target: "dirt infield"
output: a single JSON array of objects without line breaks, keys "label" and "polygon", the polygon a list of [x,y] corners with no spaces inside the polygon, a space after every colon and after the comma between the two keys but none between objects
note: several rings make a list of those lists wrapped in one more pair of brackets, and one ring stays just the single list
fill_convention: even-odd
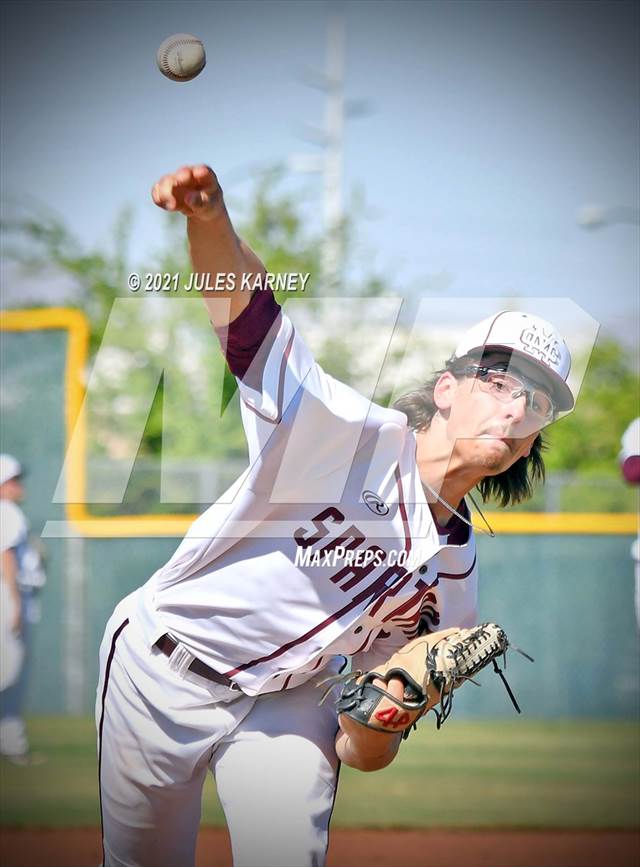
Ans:
[{"label": "dirt infield", "polygon": [[[640,856],[640,831],[554,831],[374,830],[336,829],[332,831],[327,867],[353,867],[365,863],[371,867],[500,867],[637,867]],[[101,857],[99,833],[92,829],[22,830],[2,829],[0,836],[0,864],[4,867],[97,867]],[[225,829],[206,828],[201,831],[198,844],[197,867],[231,867],[231,851]]]}]

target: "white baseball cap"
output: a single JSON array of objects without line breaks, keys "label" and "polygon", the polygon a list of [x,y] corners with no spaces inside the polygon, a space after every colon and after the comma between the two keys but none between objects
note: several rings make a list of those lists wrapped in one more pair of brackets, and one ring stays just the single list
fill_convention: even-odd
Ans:
[{"label": "white baseball cap", "polygon": [[4,484],[5,482],[22,475],[23,469],[20,463],[16,458],[9,454],[3,453],[5,454],[0,454],[0,484]]},{"label": "white baseball cap", "polygon": [[532,362],[545,373],[545,377],[552,387],[557,409],[563,411],[571,410],[574,406],[574,396],[567,382],[571,366],[571,356],[567,344],[554,326],[546,320],[528,313],[512,311],[502,311],[497,314],[481,321],[466,332],[454,353],[453,358],[458,359],[478,350],[493,349],[505,349]]}]

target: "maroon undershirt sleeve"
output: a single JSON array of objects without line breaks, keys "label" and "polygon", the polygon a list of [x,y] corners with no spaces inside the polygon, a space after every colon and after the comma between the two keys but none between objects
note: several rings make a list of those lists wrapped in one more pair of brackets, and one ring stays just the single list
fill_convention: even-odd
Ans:
[{"label": "maroon undershirt sleeve", "polygon": [[228,326],[215,329],[228,365],[232,373],[250,387],[260,390],[261,386],[263,368],[279,329],[273,325],[280,315],[280,307],[276,302],[272,289],[254,289],[248,305]]},{"label": "maroon undershirt sleeve", "polygon": [[[446,545],[462,545],[466,544],[469,538],[469,527],[458,516],[453,515],[445,527],[441,526],[431,512],[437,532],[439,536],[447,535]],[[470,521],[470,513],[465,501],[463,501],[462,514]]]},{"label": "maroon undershirt sleeve", "polygon": [[634,484],[640,483],[640,455],[631,455],[625,459],[622,465],[622,472],[624,477],[627,482]]}]

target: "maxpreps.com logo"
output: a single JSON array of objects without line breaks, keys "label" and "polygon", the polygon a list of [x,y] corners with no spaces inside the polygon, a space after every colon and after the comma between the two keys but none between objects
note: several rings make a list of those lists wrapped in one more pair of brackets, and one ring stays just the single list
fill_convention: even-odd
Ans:
[{"label": "maxpreps.com logo", "polygon": [[548,365],[555,368],[559,367],[561,360],[561,353],[560,344],[552,329],[548,332],[537,324],[533,324],[523,330],[520,336],[520,340],[524,350],[531,356],[539,359]]},{"label": "maxpreps.com logo", "polygon": [[383,517],[389,513],[389,508],[385,502],[376,494],[373,492],[367,490],[362,493],[363,500],[369,509],[375,514]]}]

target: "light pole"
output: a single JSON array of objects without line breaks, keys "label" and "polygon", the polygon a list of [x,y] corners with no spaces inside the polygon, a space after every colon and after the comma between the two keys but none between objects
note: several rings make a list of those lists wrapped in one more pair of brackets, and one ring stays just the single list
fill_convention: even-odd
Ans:
[{"label": "light pole", "polygon": [[343,212],[342,189],[344,120],[344,77],[345,25],[343,17],[331,16],[329,21],[325,116],[325,125],[326,137],[324,167],[324,197],[325,241],[323,253],[323,272],[326,283],[331,287],[340,281],[343,258],[342,230]]},{"label": "light pole", "polygon": [[344,18],[337,14],[331,14],[328,24],[328,42],[326,71],[308,70],[304,76],[304,82],[325,92],[326,97],[323,127],[306,124],[304,134],[305,138],[323,149],[323,155],[297,154],[290,157],[289,164],[294,171],[323,173],[323,199],[324,239],[322,253],[322,273],[324,286],[334,287],[340,283],[344,260],[343,237],[343,156],[345,119],[371,114],[372,108],[365,100],[346,100],[344,94],[344,75],[346,30]]}]

